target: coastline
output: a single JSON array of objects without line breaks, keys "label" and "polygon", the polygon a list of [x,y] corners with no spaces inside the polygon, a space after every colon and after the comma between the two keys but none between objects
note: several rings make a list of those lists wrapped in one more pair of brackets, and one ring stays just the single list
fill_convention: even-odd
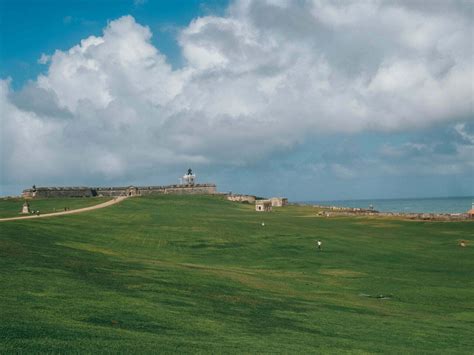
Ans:
[{"label": "coastline", "polygon": [[[474,220],[474,216],[468,212],[468,208],[466,208],[465,212],[422,212],[384,211],[380,211],[373,207],[367,208],[325,204],[308,202],[295,202],[290,205],[311,207],[316,210],[317,216],[322,217],[362,216],[384,217],[413,220],[436,221],[453,221]],[[469,200],[471,197],[463,197],[464,200]],[[354,200],[351,202],[358,202],[362,200]],[[407,199],[401,199],[398,201],[406,201]],[[386,200],[392,202],[397,200]],[[365,201],[375,201],[373,200],[364,200]],[[436,198],[430,199],[435,201]]]},{"label": "coastline", "polygon": [[385,213],[406,214],[460,214],[467,213],[471,208],[474,201],[474,196],[456,196],[454,197],[440,197],[418,198],[405,198],[383,199],[366,199],[319,201],[315,200],[309,201],[301,201],[301,203],[329,208],[334,210],[341,209],[365,209],[369,210],[371,205],[374,210]]}]

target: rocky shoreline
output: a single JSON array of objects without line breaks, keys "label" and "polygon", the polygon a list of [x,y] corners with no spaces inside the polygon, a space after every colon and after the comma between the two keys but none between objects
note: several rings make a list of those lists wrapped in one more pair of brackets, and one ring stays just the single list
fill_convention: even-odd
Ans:
[{"label": "rocky shoreline", "polygon": [[381,212],[373,209],[355,208],[335,206],[319,205],[311,204],[293,203],[293,205],[306,206],[312,207],[319,210],[316,216],[325,217],[352,216],[364,216],[387,217],[415,220],[434,221],[452,221],[473,220],[474,218],[467,213],[422,213],[390,212]]}]

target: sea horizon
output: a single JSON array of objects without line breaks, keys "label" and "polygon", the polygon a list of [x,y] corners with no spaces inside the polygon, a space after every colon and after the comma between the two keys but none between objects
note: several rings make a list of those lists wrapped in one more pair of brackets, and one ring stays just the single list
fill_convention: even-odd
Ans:
[{"label": "sea horizon", "polygon": [[331,206],[355,208],[369,208],[371,205],[376,210],[380,212],[393,212],[416,213],[464,213],[471,209],[474,200],[474,196],[453,196],[449,197],[439,197],[385,198],[345,199],[347,200],[315,200],[299,201],[299,203],[316,204],[326,206]]}]

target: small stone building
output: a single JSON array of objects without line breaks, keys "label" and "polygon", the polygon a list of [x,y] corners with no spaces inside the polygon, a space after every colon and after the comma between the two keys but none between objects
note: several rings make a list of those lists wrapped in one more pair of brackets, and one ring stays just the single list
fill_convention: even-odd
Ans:
[{"label": "small stone building", "polygon": [[131,186],[129,186],[126,191],[126,195],[129,196],[136,196],[140,194],[140,193],[137,187]]},{"label": "small stone building", "polygon": [[473,218],[474,218],[474,202],[472,205],[472,208],[468,211],[467,212],[468,217]]},{"label": "small stone building", "polygon": [[288,204],[288,200],[287,198],[279,197],[274,197],[270,199],[271,202],[273,207],[280,207],[284,206]]},{"label": "small stone building", "polygon": [[255,205],[256,211],[263,212],[268,212],[272,211],[272,204],[271,200],[257,200],[256,202],[255,200]]}]

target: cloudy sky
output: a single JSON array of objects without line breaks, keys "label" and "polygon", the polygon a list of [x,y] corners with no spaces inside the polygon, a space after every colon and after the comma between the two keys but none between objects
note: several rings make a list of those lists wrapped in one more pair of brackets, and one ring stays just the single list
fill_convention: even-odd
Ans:
[{"label": "cloudy sky", "polygon": [[94,1],[1,1],[1,61],[0,71],[1,195],[16,194],[28,186],[75,185],[89,186],[174,183],[191,166],[201,182],[216,182],[221,191],[287,196],[293,200],[307,200],[474,195],[473,32],[473,1],[324,1],[314,0],[160,1],[144,0]]}]

